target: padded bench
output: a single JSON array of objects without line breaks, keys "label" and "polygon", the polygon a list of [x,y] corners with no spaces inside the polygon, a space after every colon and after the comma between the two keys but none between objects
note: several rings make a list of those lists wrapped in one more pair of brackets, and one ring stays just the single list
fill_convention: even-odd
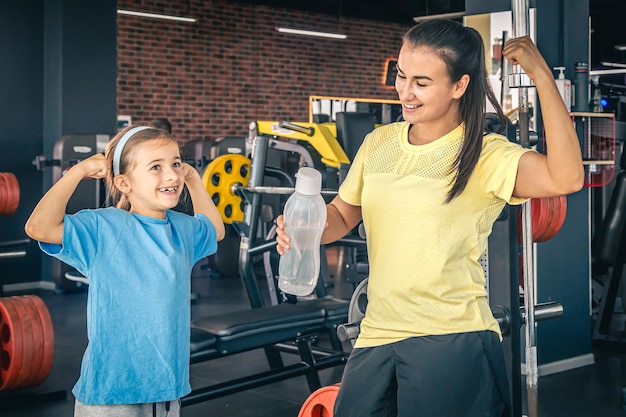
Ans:
[{"label": "padded bench", "polygon": [[[211,386],[197,389],[181,400],[181,404],[185,406],[297,376],[306,376],[311,392],[321,387],[317,370],[344,364],[348,355],[342,351],[341,344],[336,336],[336,327],[340,324],[347,322],[349,301],[327,296],[316,299],[303,301],[296,304],[281,304],[246,310],[211,315],[191,320],[191,364],[265,347],[271,370]],[[301,361],[296,365],[284,366],[276,351],[272,354],[272,349],[277,345],[291,342],[295,342]],[[329,334],[332,350],[319,355],[311,347],[311,341],[324,332]]]}]

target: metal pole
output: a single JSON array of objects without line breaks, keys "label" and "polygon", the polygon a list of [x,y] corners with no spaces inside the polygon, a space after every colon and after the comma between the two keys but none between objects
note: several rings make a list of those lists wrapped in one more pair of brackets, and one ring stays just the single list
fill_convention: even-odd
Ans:
[{"label": "metal pole", "polygon": [[[522,205],[522,242],[524,297],[524,305],[526,314],[525,327],[525,348],[527,403],[528,417],[537,417],[538,389],[538,372],[536,339],[534,267],[532,229],[532,209],[530,200]],[[519,88],[519,134],[521,146],[530,147],[529,138],[529,121],[528,90],[533,84],[529,77],[522,71],[518,64],[513,68],[514,74],[509,75],[509,86]],[[529,9],[528,0],[512,0],[513,37],[529,36],[529,19],[528,15]]]}]

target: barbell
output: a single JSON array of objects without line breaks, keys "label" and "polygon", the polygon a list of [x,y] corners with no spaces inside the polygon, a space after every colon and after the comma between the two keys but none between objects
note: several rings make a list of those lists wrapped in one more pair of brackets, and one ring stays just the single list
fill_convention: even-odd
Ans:
[{"label": "barbell", "polygon": [[[348,312],[348,323],[342,324],[337,327],[337,336],[340,341],[345,342],[349,340],[353,343],[358,336],[360,329],[360,322],[365,316],[368,299],[367,300],[368,278],[365,278],[355,289],[351,297]],[[559,302],[553,301],[535,304],[535,314],[534,318],[535,322],[544,321],[561,317],[563,312],[563,307]],[[511,327],[511,312],[505,307],[498,305],[491,307],[492,312],[500,327],[502,335],[506,336],[510,333]],[[519,311],[520,319],[520,324],[525,324],[526,320],[526,313],[524,307],[520,307]]]},{"label": "barbell", "polygon": [[[251,163],[250,159],[240,154],[225,154],[216,158],[208,164],[202,175],[202,181],[218,210],[224,223],[229,224],[244,221],[244,208],[245,204],[239,192],[244,191],[252,193],[274,194],[291,195],[296,189],[292,187],[262,186],[248,187]],[[337,195],[337,190],[322,190],[321,195]]]}]

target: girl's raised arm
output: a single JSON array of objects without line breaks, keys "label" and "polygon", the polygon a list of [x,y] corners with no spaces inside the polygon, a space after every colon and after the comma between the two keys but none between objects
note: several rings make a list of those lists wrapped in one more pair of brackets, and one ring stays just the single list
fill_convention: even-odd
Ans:
[{"label": "girl's raised arm", "polygon": [[86,177],[99,178],[104,178],[107,173],[107,169],[104,154],[96,154],[82,161],[70,169],[59,181],[55,183],[39,202],[31,214],[25,225],[25,232],[31,238],[38,241],[55,244],[61,244],[63,236],[63,221],[68,201],[74,192],[81,180]]},{"label": "girl's raised arm", "polygon": [[195,215],[200,213],[206,215],[213,224],[216,229],[217,235],[217,240],[220,241],[225,237],[225,227],[220,214],[219,213],[209,194],[206,190],[199,174],[195,168],[185,162],[183,165],[183,169],[185,176],[185,182],[189,191]]}]

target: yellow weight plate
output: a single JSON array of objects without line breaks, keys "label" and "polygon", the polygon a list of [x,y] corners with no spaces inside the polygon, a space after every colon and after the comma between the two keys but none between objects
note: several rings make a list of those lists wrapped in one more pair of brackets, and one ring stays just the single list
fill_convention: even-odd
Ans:
[{"label": "yellow weight plate", "polygon": [[230,224],[233,222],[239,222],[244,220],[244,204],[242,198],[234,193],[232,189],[234,185],[239,184],[244,187],[248,185],[251,162],[249,158],[239,154],[226,154],[218,157],[209,163],[204,172],[202,178],[203,183],[207,191],[213,200],[225,224]]}]

